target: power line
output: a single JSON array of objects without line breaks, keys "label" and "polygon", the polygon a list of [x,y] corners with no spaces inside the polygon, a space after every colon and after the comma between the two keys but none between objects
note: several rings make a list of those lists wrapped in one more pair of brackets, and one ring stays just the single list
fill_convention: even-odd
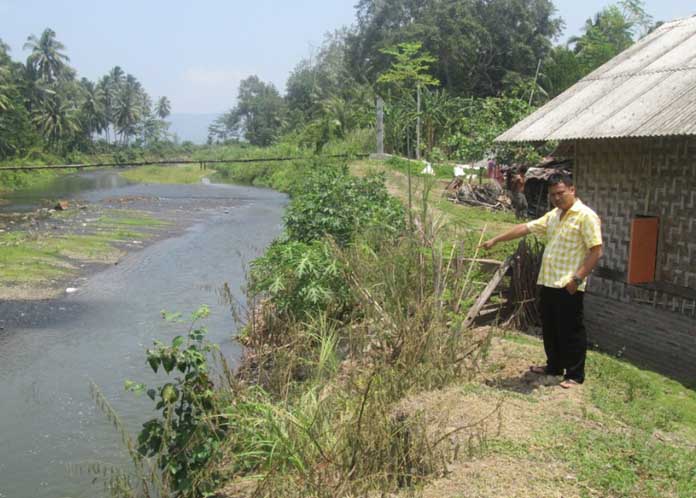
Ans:
[{"label": "power line", "polygon": [[166,165],[197,164],[204,166],[208,164],[221,163],[242,163],[265,162],[275,162],[295,160],[323,159],[344,158],[364,158],[369,156],[369,154],[334,154],[336,155],[316,156],[253,158],[192,160],[188,159],[177,160],[176,159],[156,161],[122,162],[113,162],[82,164],[56,165],[26,165],[22,166],[14,165],[0,167],[0,171],[23,171],[57,169],[78,169],[104,167],[129,167],[151,165]]}]

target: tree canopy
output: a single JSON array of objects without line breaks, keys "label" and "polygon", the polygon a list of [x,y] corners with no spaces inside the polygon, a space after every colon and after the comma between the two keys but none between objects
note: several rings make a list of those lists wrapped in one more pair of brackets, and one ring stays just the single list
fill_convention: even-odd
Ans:
[{"label": "tree canopy", "polygon": [[555,9],[551,0],[360,0],[356,7],[357,15],[356,27],[348,38],[348,60],[353,73],[364,74],[368,81],[375,81],[389,66],[389,58],[381,50],[406,42],[421,42],[424,49],[437,59],[430,73],[453,95],[480,96],[498,95],[507,88],[507,82],[513,73],[533,78],[538,60],[546,56],[552,47],[551,40],[558,34],[562,24],[560,19],[554,16]]},{"label": "tree canopy", "polygon": [[116,66],[96,82],[83,78],[78,79],[76,70],[70,66],[66,48],[52,29],[46,28],[39,36],[29,35],[23,49],[30,52],[25,63],[13,61],[9,54],[11,48],[0,40],[0,159],[27,153],[31,148],[45,149],[58,154],[67,154],[73,151],[91,151],[101,136],[108,146],[112,139],[121,146],[132,143],[151,144],[167,139],[165,118],[171,110],[169,100],[162,96],[154,110],[150,98],[137,78]]}]

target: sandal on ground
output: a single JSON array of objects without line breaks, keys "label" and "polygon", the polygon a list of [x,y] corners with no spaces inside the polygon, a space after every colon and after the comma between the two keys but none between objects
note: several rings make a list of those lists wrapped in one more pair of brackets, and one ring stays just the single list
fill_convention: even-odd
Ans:
[{"label": "sandal on ground", "polygon": [[547,369],[545,366],[537,365],[533,365],[529,367],[529,371],[532,373],[539,375],[547,375]]},{"label": "sandal on ground", "polygon": [[559,384],[561,388],[568,389],[581,385],[579,384],[581,383],[577,381],[572,379],[565,379]]}]

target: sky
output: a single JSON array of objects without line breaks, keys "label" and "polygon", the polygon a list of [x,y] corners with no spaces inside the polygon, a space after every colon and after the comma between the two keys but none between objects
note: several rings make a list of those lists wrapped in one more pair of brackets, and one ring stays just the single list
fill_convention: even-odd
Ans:
[{"label": "sky", "polygon": [[[40,35],[47,26],[55,31],[79,76],[97,80],[116,64],[136,76],[153,99],[165,95],[171,100],[173,113],[218,113],[233,108],[240,80],[253,74],[273,83],[282,93],[289,73],[301,59],[310,55],[319,47],[326,33],[353,22],[357,0],[171,0],[121,0],[117,2],[98,0],[0,0],[0,38],[11,47],[11,56],[16,60],[25,60],[28,53],[21,48],[30,34]],[[566,29],[559,42],[579,33],[586,19],[614,1],[610,0],[554,0],[558,13],[566,22]],[[696,14],[696,0],[646,0],[646,8],[655,20],[669,20]]]}]

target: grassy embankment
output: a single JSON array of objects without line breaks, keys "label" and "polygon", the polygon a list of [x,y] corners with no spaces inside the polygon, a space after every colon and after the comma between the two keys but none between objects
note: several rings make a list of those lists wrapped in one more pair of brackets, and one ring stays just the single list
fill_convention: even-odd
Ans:
[{"label": "grassy embankment", "polygon": [[[453,205],[441,196],[437,182],[424,197],[430,180],[416,175],[414,182],[415,229],[388,227],[396,211],[375,182],[354,181],[335,173],[303,184],[316,165],[298,164],[263,169],[255,177],[275,187],[298,186],[286,217],[286,236],[252,266],[250,285],[254,313],[242,339],[248,351],[241,378],[225,377],[225,387],[205,395],[204,406],[189,403],[198,394],[184,382],[160,391],[165,412],[169,403],[195,408],[196,429],[163,420],[152,426],[145,440],[157,467],[167,470],[165,482],[157,481],[166,495],[195,496],[222,486],[222,496],[299,496],[553,497],[690,497],[696,495],[696,394],[682,385],[594,351],[588,356],[588,382],[570,391],[559,389],[557,378],[531,376],[527,365],[544,361],[540,340],[511,331],[488,328],[465,332],[459,326],[468,306],[487,276],[465,259],[474,255],[484,227],[490,235],[514,222],[512,215]],[[384,162],[352,162],[350,171],[357,176],[378,172],[385,176],[389,192],[404,201],[406,180],[404,173]],[[185,365],[189,355],[178,339],[151,352],[159,361]],[[485,256],[502,259],[515,245],[508,244]]]},{"label": "grassy embankment", "polygon": [[[90,154],[82,153],[73,153],[66,157],[62,157],[45,152],[36,151],[26,157],[8,159],[0,162],[0,166],[29,166],[79,164],[113,163],[126,164],[139,161],[162,160],[165,156],[183,158],[189,157],[192,151],[182,148],[178,150],[174,149],[160,154],[148,151],[133,149],[124,150],[107,153]],[[69,174],[73,174],[79,170],[72,169],[56,169],[54,170],[14,171],[0,171],[0,195],[5,192],[28,189],[35,189],[45,187],[58,176]],[[161,173],[154,171],[155,178],[160,177]],[[177,179],[173,179],[170,183],[176,183]],[[130,171],[125,174],[132,175]]]},{"label": "grassy embankment", "polygon": [[215,172],[211,170],[202,170],[199,165],[182,164],[184,165],[161,166],[156,165],[142,166],[126,170],[119,174],[130,181],[141,183],[187,184],[199,183],[202,178],[209,176]]},{"label": "grassy embankment", "polygon": [[[0,171],[0,193],[25,189],[40,188],[47,185],[58,176],[73,173],[74,169],[59,169],[55,170],[13,171]],[[33,166],[106,162],[114,161],[114,156],[110,154],[74,154],[69,158],[62,157],[45,152],[34,151],[26,157],[8,159],[0,162],[0,167],[7,166]]]},{"label": "grassy embankment", "polygon": [[[588,359],[588,382],[572,392],[559,389],[554,378],[536,379],[526,372],[528,364],[543,362],[543,346],[538,339],[515,332],[502,330],[497,333],[492,350],[477,380],[459,384],[437,393],[429,392],[411,398],[406,403],[430,413],[430,426],[449,425],[472,419],[503,403],[491,425],[496,425],[474,456],[452,464],[447,475],[425,486],[422,494],[427,497],[561,496],[644,497],[696,497],[696,392],[659,374],[642,370],[625,362],[600,353],[590,352]],[[453,223],[475,227],[488,226],[492,235],[503,229],[514,218],[474,208],[455,205],[434,197],[431,204]],[[354,172],[378,169],[387,175],[387,181],[403,199],[405,174],[387,165],[364,162],[353,164]]]},{"label": "grassy embankment", "polygon": [[52,213],[50,220],[41,220],[45,229],[21,228],[0,234],[0,280],[3,284],[0,290],[0,297],[6,299],[16,298],[35,299],[52,297],[62,292],[62,283],[74,275],[85,265],[114,263],[122,256],[126,245],[138,245],[169,224],[144,213],[131,211],[111,210],[107,213],[93,210],[80,210],[72,208],[66,211]]}]

